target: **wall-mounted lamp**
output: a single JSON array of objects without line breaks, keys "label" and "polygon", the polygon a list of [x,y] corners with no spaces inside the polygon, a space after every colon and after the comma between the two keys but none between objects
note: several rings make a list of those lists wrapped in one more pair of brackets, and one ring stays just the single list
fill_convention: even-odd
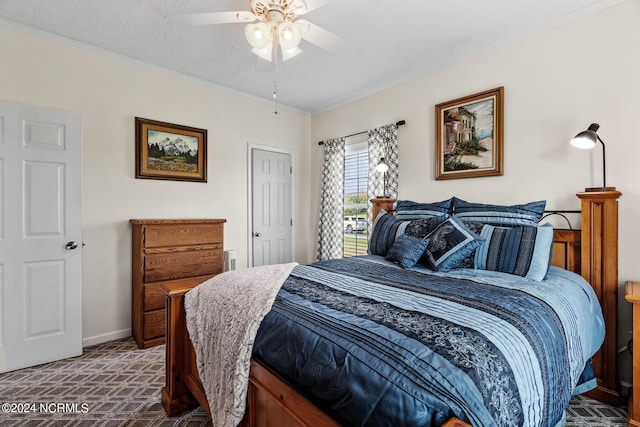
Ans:
[{"label": "wall-mounted lamp", "polygon": [[577,134],[570,142],[574,147],[582,149],[592,149],[596,145],[598,141],[602,144],[602,159],[603,181],[603,187],[594,187],[586,188],[585,191],[594,192],[611,191],[615,191],[615,187],[606,187],[606,167],[605,144],[596,132],[599,129],[600,125],[596,123],[592,123],[588,129]]},{"label": "wall-mounted lamp", "polygon": [[386,198],[386,173],[389,169],[389,165],[385,162],[385,160],[383,156],[379,161],[375,168],[375,170],[382,173],[383,175],[383,192],[382,196],[377,196],[382,198]]}]

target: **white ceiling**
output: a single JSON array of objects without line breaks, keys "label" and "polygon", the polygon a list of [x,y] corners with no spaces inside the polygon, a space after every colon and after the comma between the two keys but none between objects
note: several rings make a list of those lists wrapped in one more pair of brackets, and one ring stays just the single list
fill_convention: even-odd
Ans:
[{"label": "white ceiling", "polygon": [[307,0],[312,6],[314,2],[327,3],[305,15],[305,19],[343,38],[342,49],[328,52],[303,40],[302,53],[275,68],[260,64],[244,37],[244,25],[239,23],[201,26],[180,24],[171,19],[181,14],[249,10],[249,0],[0,0],[0,16],[6,25],[31,28],[190,76],[257,97],[271,100],[275,81],[279,103],[313,113],[359,98],[410,79],[458,60],[551,28],[568,21],[622,2],[621,0]]}]

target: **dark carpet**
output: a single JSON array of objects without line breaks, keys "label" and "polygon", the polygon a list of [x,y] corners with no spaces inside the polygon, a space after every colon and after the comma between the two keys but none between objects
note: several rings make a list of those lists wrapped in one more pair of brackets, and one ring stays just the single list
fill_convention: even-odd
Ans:
[{"label": "dark carpet", "polygon": [[[200,408],[184,413],[179,417],[167,418],[160,402],[160,390],[164,383],[164,345],[140,351],[132,339],[123,339],[85,348],[82,356],[12,372],[0,374],[0,417],[0,426],[141,426],[210,426],[211,422]],[[625,410],[579,396],[573,399],[567,411],[567,426],[603,427],[608,426],[627,426],[627,414]]]}]

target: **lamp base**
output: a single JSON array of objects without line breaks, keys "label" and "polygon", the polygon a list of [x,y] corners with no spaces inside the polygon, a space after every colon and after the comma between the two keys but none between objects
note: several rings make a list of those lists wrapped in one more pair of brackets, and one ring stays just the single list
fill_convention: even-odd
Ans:
[{"label": "lamp base", "polygon": [[585,188],[585,192],[601,192],[616,191],[616,187],[591,187],[589,188]]}]

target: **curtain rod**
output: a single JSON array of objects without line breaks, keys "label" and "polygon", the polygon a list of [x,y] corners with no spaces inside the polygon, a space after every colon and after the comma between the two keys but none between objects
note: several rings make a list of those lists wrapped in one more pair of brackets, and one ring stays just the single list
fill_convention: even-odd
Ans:
[{"label": "curtain rod", "polygon": [[[355,133],[345,136],[343,137],[346,138],[347,138],[365,133],[369,132],[367,131],[362,131],[360,132]],[[395,123],[395,125],[398,127],[406,124],[406,121],[404,120],[400,120]],[[320,141],[319,140],[318,145],[323,145],[325,141]]]}]

